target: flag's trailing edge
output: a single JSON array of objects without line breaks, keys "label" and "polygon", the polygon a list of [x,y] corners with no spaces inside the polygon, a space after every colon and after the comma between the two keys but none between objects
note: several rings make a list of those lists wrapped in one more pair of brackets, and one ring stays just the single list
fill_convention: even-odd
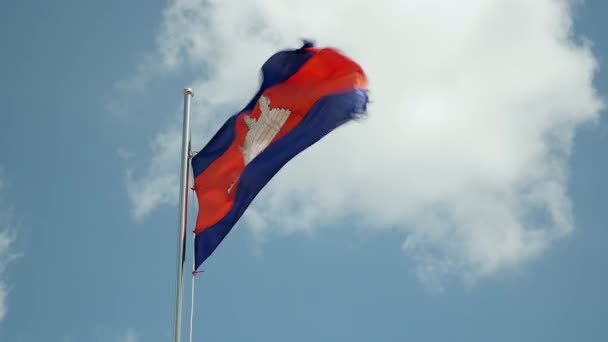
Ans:
[{"label": "flag's trailing edge", "polygon": [[333,48],[318,48],[306,40],[300,49],[279,51],[270,57],[262,66],[262,83],[259,90],[247,105],[239,112],[230,117],[202,150],[192,158],[194,185],[199,207],[195,227],[195,265],[196,269],[210,256],[232,228],[259,192],[288,161],[339,126],[365,114],[368,101],[366,76],[359,65]]}]

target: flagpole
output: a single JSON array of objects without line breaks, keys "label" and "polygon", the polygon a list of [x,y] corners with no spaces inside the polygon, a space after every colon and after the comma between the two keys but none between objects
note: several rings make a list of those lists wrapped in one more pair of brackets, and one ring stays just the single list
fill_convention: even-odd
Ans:
[{"label": "flagpole", "polygon": [[190,109],[191,99],[194,95],[191,88],[184,88],[183,122],[181,161],[180,185],[179,194],[179,218],[178,235],[176,288],[175,309],[174,332],[174,342],[181,342],[182,322],[182,307],[184,262],[183,258],[184,254],[184,246],[187,212],[187,197],[188,163],[190,156]]}]

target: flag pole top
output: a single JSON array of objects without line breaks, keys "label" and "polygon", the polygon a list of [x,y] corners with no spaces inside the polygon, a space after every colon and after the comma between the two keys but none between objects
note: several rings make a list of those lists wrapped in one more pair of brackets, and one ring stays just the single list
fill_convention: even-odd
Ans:
[{"label": "flag pole top", "polygon": [[193,90],[190,88],[185,88],[184,91],[184,95],[187,95],[194,96]]}]

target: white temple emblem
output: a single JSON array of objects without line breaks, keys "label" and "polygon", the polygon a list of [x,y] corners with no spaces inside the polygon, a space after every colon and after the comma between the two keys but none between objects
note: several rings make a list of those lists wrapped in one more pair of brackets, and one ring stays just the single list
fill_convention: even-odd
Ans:
[{"label": "white temple emblem", "polygon": [[[249,163],[267,147],[283,126],[291,113],[290,110],[281,108],[269,108],[270,101],[266,96],[261,96],[258,102],[261,114],[257,120],[247,115],[244,116],[244,121],[248,127],[248,131],[245,137],[245,140],[241,148],[243,155],[245,166]],[[237,177],[231,184],[227,190],[227,193],[230,194],[239,177]]]},{"label": "white temple emblem", "polygon": [[278,133],[288,118],[291,113],[290,110],[281,108],[269,108],[270,101],[266,96],[261,96],[258,102],[261,114],[257,120],[245,114],[244,120],[249,129],[246,135],[242,149],[245,165],[249,163],[269,145],[272,140]]}]

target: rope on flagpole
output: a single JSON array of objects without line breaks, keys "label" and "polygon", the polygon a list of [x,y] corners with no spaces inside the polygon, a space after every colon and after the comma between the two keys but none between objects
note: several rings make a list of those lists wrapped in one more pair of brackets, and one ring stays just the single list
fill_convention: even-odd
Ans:
[{"label": "rope on flagpole", "polygon": [[[196,271],[195,265],[194,250],[194,242],[195,236],[194,231],[192,235],[193,239],[192,244],[193,245],[192,252],[193,253],[192,258],[192,271],[191,292],[190,315],[189,338],[189,342],[193,342],[193,327],[194,305],[195,279],[195,278],[198,273],[202,273],[205,271]],[[190,155],[191,159],[197,152],[191,150]],[[191,200],[192,208],[194,205],[194,196],[195,195],[191,196]],[[194,192],[194,186],[190,190]]]},{"label": "rope on flagpole", "polygon": [[189,342],[192,342],[193,334],[193,325],[194,305],[194,296],[195,280],[196,272],[192,271],[191,295],[190,317],[189,338]]},{"label": "rope on flagpole", "polygon": [[[189,342],[192,342],[193,338],[193,327],[194,305],[194,301],[195,283],[195,279],[197,274],[205,272],[203,271],[205,270],[197,271],[195,269],[195,262],[193,257],[192,272],[191,293],[190,314],[189,340]],[[194,238],[194,233],[193,236]],[[193,243],[194,245],[194,240]]]}]

